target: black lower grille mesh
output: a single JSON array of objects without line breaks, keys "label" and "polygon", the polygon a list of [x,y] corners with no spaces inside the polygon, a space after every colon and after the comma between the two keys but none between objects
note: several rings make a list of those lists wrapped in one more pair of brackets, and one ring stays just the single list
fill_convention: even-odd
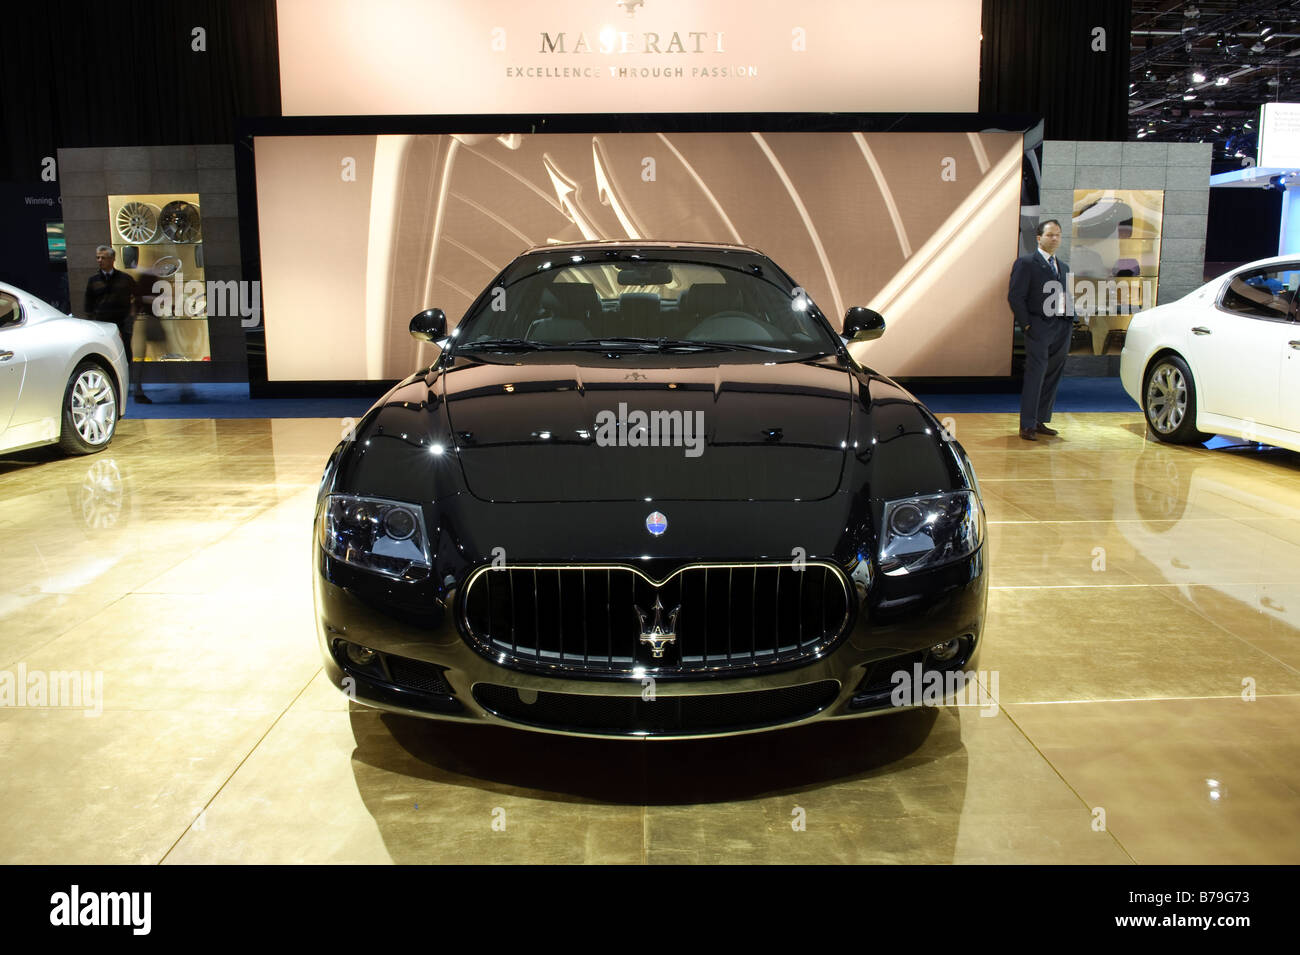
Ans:
[{"label": "black lower grille mesh", "polygon": [[687,735],[732,731],[791,722],[813,715],[831,704],[839,693],[839,682],[827,680],[799,686],[741,693],[662,697],[651,701],[635,697],[593,696],[537,691],[535,702],[525,703],[515,688],[486,684],[475,685],[473,695],[481,705],[508,720],[541,727],[609,735]]},{"label": "black lower grille mesh", "polygon": [[418,660],[386,654],[386,661],[394,683],[405,688],[427,693],[446,695],[452,695],[453,691],[445,678],[443,668]]}]

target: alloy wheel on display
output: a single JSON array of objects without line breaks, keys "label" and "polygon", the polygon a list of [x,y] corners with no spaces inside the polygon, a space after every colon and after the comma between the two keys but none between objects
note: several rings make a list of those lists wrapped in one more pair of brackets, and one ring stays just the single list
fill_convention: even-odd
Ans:
[{"label": "alloy wheel on display", "polygon": [[176,200],[163,206],[158,218],[159,228],[170,241],[178,243],[195,243],[201,240],[201,232],[199,212],[195,206],[182,200]]},{"label": "alloy wheel on display", "polygon": [[1181,425],[1186,414],[1188,403],[1188,391],[1185,379],[1179,369],[1169,364],[1160,364],[1151,376],[1147,386],[1146,403],[1149,420],[1153,427],[1162,434],[1171,434]]},{"label": "alloy wheel on display", "polygon": [[123,239],[134,244],[148,243],[156,234],[158,222],[157,210],[145,203],[137,202],[128,202],[121,207],[116,218],[116,228]]},{"label": "alloy wheel on display", "polygon": [[70,407],[73,424],[81,438],[89,444],[97,446],[107,443],[113,435],[116,419],[116,401],[113,389],[105,374],[95,369],[87,369],[80,374],[72,390]]}]

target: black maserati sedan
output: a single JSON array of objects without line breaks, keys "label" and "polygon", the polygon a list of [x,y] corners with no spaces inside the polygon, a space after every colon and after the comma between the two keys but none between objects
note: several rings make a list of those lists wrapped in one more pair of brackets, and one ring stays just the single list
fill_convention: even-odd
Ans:
[{"label": "black maserati sedan", "polygon": [[857,363],[846,345],[883,334],[884,318],[867,308],[848,309],[841,337],[803,289],[765,255],[743,246],[636,241],[553,245],[524,252],[495,277],[452,331],[442,310],[431,308],[410,320],[411,335],[437,346],[437,358],[379,399],[329,459],[320,488],[313,545],[315,606],[327,673],[356,702],[408,714],[582,736],[640,738],[719,736],[884,713],[935,701],[919,685],[957,687],[974,672],[987,603],[985,520],[977,482],[967,454],[929,411],[897,383]]}]

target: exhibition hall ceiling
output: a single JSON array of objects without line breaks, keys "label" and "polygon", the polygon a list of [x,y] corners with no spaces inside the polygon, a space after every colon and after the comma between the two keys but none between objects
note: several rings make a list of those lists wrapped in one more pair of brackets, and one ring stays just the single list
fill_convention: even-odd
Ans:
[{"label": "exhibition hall ceiling", "polygon": [[1130,138],[1163,141],[1206,141],[1215,143],[1216,159],[1254,157],[1260,104],[1272,101],[1300,101],[1300,0],[1132,0],[1131,83],[1129,94]]}]

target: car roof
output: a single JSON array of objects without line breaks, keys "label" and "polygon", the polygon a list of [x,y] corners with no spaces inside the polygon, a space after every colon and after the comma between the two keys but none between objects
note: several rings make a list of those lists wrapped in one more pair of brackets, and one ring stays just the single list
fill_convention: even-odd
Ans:
[{"label": "car roof", "polygon": [[[40,301],[47,305],[40,297],[20,287],[4,282],[0,282],[0,292],[4,292],[21,298],[25,300],[35,300]],[[48,307],[53,308],[53,306]]]},{"label": "car roof", "polygon": [[593,250],[610,251],[648,249],[674,249],[678,248],[699,251],[739,252],[751,254],[764,255],[757,250],[747,246],[736,244],[682,240],[592,240],[534,246],[522,254],[530,254],[563,251]]}]

